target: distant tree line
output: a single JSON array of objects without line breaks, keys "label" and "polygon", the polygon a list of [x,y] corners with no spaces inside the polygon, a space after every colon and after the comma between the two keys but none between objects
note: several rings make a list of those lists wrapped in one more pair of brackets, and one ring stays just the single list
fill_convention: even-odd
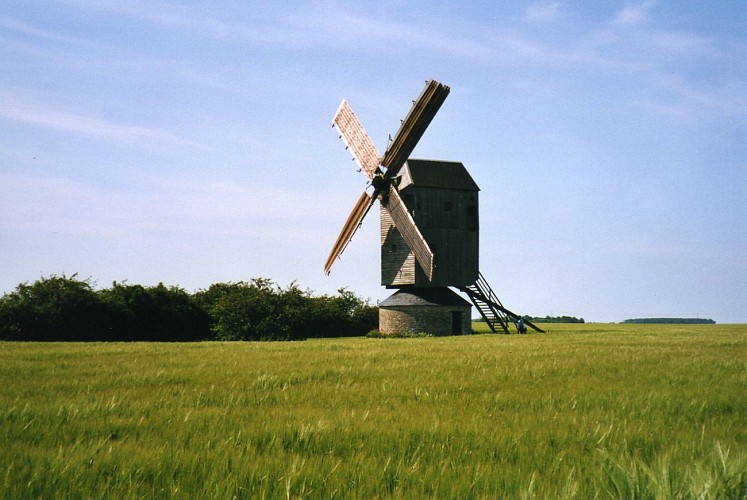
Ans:
[{"label": "distant tree line", "polygon": [[579,318],[568,316],[550,316],[540,317],[526,316],[525,318],[534,323],[585,323],[585,320],[583,318]]},{"label": "distant tree line", "polygon": [[190,293],[179,287],[133,285],[114,282],[111,288],[95,290],[90,281],[62,275],[42,278],[35,282],[18,285],[15,290],[0,297],[0,340],[45,341],[190,341],[213,340],[301,340],[313,337],[363,336],[378,326],[378,309],[348,290],[340,289],[337,295],[314,296],[311,292],[302,290],[294,283],[283,289],[269,279],[257,278],[247,282],[213,284],[208,289]]},{"label": "distant tree line", "polygon": [[[524,319],[529,321],[533,323],[585,323],[585,320],[582,318],[578,318],[567,316],[559,316],[555,317],[549,316],[542,317],[528,316],[523,316]],[[473,319],[473,321],[480,322],[485,322],[484,318],[480,317]]]},{"label": "distant tree line", "polygon": [[627,319],[622,323],[643,324],[713,324],[717,323],[713,319],[699,318],[640,318],[636,319]]}]

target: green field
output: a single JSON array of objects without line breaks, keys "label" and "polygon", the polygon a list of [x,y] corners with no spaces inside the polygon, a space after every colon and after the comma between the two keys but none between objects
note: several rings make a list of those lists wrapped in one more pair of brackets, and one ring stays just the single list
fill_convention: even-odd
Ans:
[{"label": "green field", "polygon": [[372,497],[653,498],[745,498],[747,494],[747,325],[547,325],[548,334],[396,339],[334,339],[287,343],[0,343],[0,489],[3,498],[98,497],[309,497],[368,498]]}]

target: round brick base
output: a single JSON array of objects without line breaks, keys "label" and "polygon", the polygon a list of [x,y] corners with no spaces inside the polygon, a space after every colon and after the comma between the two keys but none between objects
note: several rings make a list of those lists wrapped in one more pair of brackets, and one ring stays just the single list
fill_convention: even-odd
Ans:
[{"label": "round brick base", "polygon": [[440,288],[404,288],[397,291],[379,305],[379,330],[385,334],[418,333],[425,333],[433,335],[444,335],[463,334],[471,332],[471,306],[468,302],[446,287]]}]

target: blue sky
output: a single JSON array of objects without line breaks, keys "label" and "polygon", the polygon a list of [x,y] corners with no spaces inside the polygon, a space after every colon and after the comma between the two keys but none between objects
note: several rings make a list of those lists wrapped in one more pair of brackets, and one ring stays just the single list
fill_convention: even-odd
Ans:
[{"label": "blue sky", "polygon": [[453,89],[412,156],[462,161],[481,188],[481,270],[508,308],[523,314],[575,315],[590,321],[619,321],[633,317],[709,317],[721,322],[747,322],[747,8],[743,1],[525,2],[300,2],[52,0],[4,1],[0,13],[0,293],[45,275],[77,273],[105,288],[113,282],[178,285],[192,292],[214,283],[262,277],[328,294],[344,286],[373,301],[385,299],[387,290],[379,286],[378,219],[372,212],[328,277],[322,267],[341,225],[366,183],[330,123],[340,101],[346,97],[381,151],[427,79],[437,79]]}]

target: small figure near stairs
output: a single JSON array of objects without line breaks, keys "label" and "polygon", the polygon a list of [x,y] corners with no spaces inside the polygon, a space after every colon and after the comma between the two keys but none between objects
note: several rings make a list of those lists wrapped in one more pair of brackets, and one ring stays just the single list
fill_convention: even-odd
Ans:
[{"label": "small figure near stairs", "polygon": [[527,329],[525,323],[525,321],[523,317],[519,317],[519,318],[516,325],[517,326],[517,330],[519,334],[525,334],[527,333]]}]

